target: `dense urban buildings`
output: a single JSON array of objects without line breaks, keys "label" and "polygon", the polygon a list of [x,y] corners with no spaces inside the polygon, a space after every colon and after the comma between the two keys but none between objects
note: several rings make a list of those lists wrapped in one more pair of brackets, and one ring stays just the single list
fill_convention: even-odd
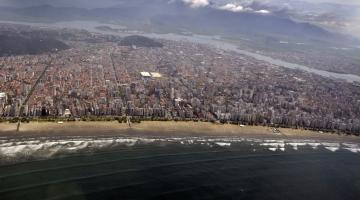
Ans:
[{"label": "dense urban buildings", "polygon": [[[360,134],[360,84],[331,79],[298,70],[286,69],[233,52],[229,52],[210,46],[183,41],[158,40],[154,41],[155,47],[146,39],[148,45],[131,45],[128,40],[126,46],[122,46],[120,37],[97,34],[68,29],[48,31],[68,45],[69,49],[34,55],[20,55],[4,56],[0,58],[0,116],[9,118],[14,117],[65,117],[84,118],[94,116],[127,116],[151,119],[182,120],[200,120],[262,125],[277,125],[298,128],[298,127],[329,131],[338,131]],[[16,30],[21,31],[21,27],[11,27]]]}]

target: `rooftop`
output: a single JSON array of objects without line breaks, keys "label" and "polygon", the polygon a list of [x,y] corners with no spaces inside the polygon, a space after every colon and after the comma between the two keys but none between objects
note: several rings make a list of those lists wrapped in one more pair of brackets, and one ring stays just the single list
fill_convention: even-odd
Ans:
[{"label": "rooftop", "polygon": [[0,92],[0,98],[5,98],[6,97],[6,93],[2,92]]},{"label": "rooftop", "polygon": [[160,73],[156,72],[151,72],[151,76],[154,78],[161,78],[162,76]]},{"label": "rooftop", "polygon": [[148,72],[140,72],[143,77],[151,77],[151,74]]}]

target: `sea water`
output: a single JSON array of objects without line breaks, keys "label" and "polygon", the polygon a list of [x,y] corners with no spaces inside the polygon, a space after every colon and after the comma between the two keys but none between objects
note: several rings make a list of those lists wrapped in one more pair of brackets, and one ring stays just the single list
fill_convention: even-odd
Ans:
[{"label": "sea water", "polygon": [[308,140],[290,140],[256,139],[233,137],[186,137],[182,138],[146,137],[87,137],[53,138],[0,138],[0,199],[72,199],[76,200],[91,199],[223,199],[323,199],[329,200],[338,199],[360,199],[360,150],[358,143],[327,142]]}]

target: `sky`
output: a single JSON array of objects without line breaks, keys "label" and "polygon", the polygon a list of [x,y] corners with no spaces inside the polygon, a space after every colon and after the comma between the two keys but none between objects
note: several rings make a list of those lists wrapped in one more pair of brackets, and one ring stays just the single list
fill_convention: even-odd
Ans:
[{"label": "sky", "polygon": [[[4,6],[22,6],[22,7],[39,5],[44,4],[59,6],[68,6],[85,7],[89,8],[98,7],[108,7],[119,4],[125,0],[0,0],[0,5]],[[313,2],[311,3],[318,2],[327,2],[343,4],[353,4],[360,5],[360,0],[302,0],[304,1]],[[207,6],[210,1],[216,2],[218,0],[180,0],[188,4],[192,7],[198,7]],[[230,3],[235,1],[233,0],[229,0]],[[253,1],[251,0],[242,0],[245,1]],[[170,2],[175,0],[167,0]],[[266,1],[273,1],[271,0],[263,0]],[[126,0],[130,2],[133,0]],[[146,1],[152,1],[148,0]],[[257,0],[260,1],[262,0]]]},{"label": "sky", "polygon": [[305,1],[312,2],[327,2],[334,3],[345,4],[349,4],[360,5],[360,0],[307,0]]}]

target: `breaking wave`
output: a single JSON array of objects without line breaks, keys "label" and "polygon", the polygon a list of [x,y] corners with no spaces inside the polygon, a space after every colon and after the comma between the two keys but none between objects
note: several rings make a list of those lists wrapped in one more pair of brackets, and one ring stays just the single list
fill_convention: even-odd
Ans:
[{"label": "breaking wave", "polygon": [[29,160],[48,159],[55,156],[87,152],[92,152],[120,147],[133,147],[139,145],[144,145],[149,144],[161,146],[169,144],[194,145],[205,145],[211,147],[231,148],[234,145],[242,143],[251,144],[251,151],[263,150],[283,152],[289,150],[294,150],[296,151],[302,148],[309,148],[315,150],[322,148],[328,151],[333,152],[344,150],[354,153],[360,153],[360,148],[359,144],[355,143],[329,142],[321,142],[313,140],[304,140],[258,139],[254,139],[235,137],[218,137],[214,138],[208,137],[171,137],[167,138],[163,137],[113,137],[109,138],[89,137],[80,137],[64,138],[60,139],[56,138],[47,138],[44,137],[40,138],[26,138],[28,139],[14,138],[9,139],[3,138],[0,139],[0,162],[3,163],[24,161]]}]

